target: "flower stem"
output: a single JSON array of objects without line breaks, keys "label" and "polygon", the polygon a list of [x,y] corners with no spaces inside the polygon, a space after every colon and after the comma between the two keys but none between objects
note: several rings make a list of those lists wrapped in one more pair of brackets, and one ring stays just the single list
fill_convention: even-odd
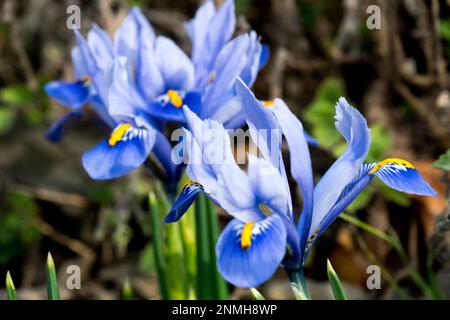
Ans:
[{"label": "flower stem", "polygon": [[311,299],[309,291],[306,282],[303,269],[299,269],[299,270],[292,271],[288,271],[288,275],[290,280],[292,289],[297,300],[309,300]]}]

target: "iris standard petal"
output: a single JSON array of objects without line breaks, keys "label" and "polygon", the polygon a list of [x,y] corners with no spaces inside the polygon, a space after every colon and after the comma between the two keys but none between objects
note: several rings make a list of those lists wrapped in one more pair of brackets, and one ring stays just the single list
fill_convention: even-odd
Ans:
[{"label": "iris standard petal", "polygon": [[144,96],[147,101],[150,101],[163,93],[165,89],[164,79],[156,60],[155,45],[154,39],[145,32],[141,32],[140,37],[140,45],[137,54],[136,77],[137,86]]},{"label": "iris standard petal", "polygon": [[85,76],[88,75],[88,71],[85,66],[84,61],[79,48],[78,47],[74,47],[71,51],[71,57],[74,74],[76,79],[81,79]]},{"label": "iris standard petal", "polygon": [[92,28],[87,35],[87,43],[91,51],[93,56],[96,61],[99,68],[103,70],[107,70],[111,65],[114,59],[113,47],[111,39],[105,30],[94,24]]},{"label": "iris standard petal", "polygon": [[70,108],[76,109],[81,107],[89,100],[90,92],[89,85],[89,81],[90,80],[86,81],[79,80],[74,82],[56,81],[52,81],[48,83],[44,86],[44,89],[49,96],[59,103]]},{"label": "iris standard petal", "polygon": [[251,222],[243,223],[236,219],[232,220],[226,227],[222,233],[216,246],[216,253],[218,261],[218,270],[226,280],[236,286],[246,288],[256,287],[265,282],[274,274],[281,262],[285,254],[286,248],[286,232],[282,219],[276,215],[273,215],[259,222]]},{"label": "iris standard petal", "polygon": [[48,140],[52,142],[58,142],[62,139],[63,132],[68,125],[74,120],[80,118],[84,110],[80,109],[76,109],[67,113],[60,117],[57,121],[53,123],[49,129],[47,131],[45,135]]},{"label": "iris standard petal", "polygon": [[310,232],[308,237],[311,237],[314,231],[325,216],[330,210],[335,203],[345,186],[353,180],[362,165],[370,146],[370,131],[367,126],[365,118],[343,98],[340,98],[336,106],[336,127],[349,145],[345,151],[328,170],[318,183],[314,191],[314,206]]},{"label": "iris standard petal", "polygon": [[226,0],[219,8],[209,24],[207,33],[204,38],[204,42],[201,47],[202,52],[194,62],[196,69],[196,88],[203,89],[207,84],[219,53],[231,38],[235,30],[236,21],[235,12],[234,0]]},{"label": "iris standard petal", "polygon": [[381,179],[385,184],[394,189],[411,194],[430,196],[436,196],[437,194],[433,189],[422,177],[415,167],[410,163],[402,159],[394,158],[389,158],[380,162],[373,167],[369,174],[374,175]]},{"label": "iris standard petal", "polygon": [[298,119],[289,109],[285,103],[280,99],[275,99],[273,107],[267,107],[272,111],[276,118],[285,138],[289,148],[291,172],[294,178],[300,187],[302,193],[303,207],[298,226],[301,242],[301,249],[303,252],[305,243],[308,237],[309,228],[312,220],[314,196],[314,186],[311,161],[308,145],[306,140],[302,123]]},{"label": "iris standard petal", "polygon": [[165,37],[159,36],[156,40],[156,55],[159,66],[166,85],[165,89],[167,90],[171,89],[176,90],[189,91],[194,85],[194,67],[188,56],[170,39]]},{"label": "iris standard petal", "polygon": [[290,200],[284,190],[285,181],[280,173],[279,169],[274,167],[268,160],[254,156],[256,155],[249,154],[248,175],[251,186],[253,191],[257,197],[259,205],[263,205],[269,208],[273,212],[275,212],[289,216],[289,204]]},{"label": "iris standard petal", "polygon": [[248,49],[250,40],[248,35],[246,34],[237,37],[225,45],[218,55],[214,70],[207,87],[206,87],[202,103],[202,109],[201,118],[208,118],[219,111],[234,94],[234,88],[236,79],[240,74],[246,62],[245,54]]},{"label": "iris standard petal", "polygon": [[205,40],[207,34],[209,29],[209,25],[216,12],[214,2],[213,0],[207,0],[198,8],[193,19],[184,24],[187,31],[192,44],[192,59],[195,63],[200,60],[203,53],[202,50]]},{"label": "iris standard petal", "polygon": [[284,185],[283,189],[284,193],[288,199],[288,210],[289,214],[293,214],[292,209],[292,205],[289,186],[285,168],[281,153],[281,140],[282,132],[275,116],[269,108],[265,108],[262,103],[258,100],[242,80],[238,78],[236,81],[236,92],[241,100],[243,115],[249,127],[251,137],[253,141],[261,151],[265,158],[270,160],[273,166],[278,169],[284,181]]},{"label": "iris standard petal", "polygon": [[190,207],[197,197],[199,193],[203,192],[203,189],[201,185],[193,181],[189,181],[186,185],[182,190],[182,191],[175,202],[170,211],[166,216],[164,220],[166,223],[170,223],[178,221]]},{"label": "iris standard petal", "polygon": [[247,84],[247,86],[251,87],[256,79],[258,73],[260,68],[260,61],[262,49],[262,46],[258,37],[255,31],[251,31],[249,37],[250,35],[250,44],[248,50],[246,54],[246,63],[243,69],[240,74],[240,78]]},{"label": "iris standard petal", "polygon": [[131,66],[136,63],[136,57],[139,46],[140,34],[142,32],[146,34],[150,39],[153,42],[155,38],[154,30],[138,7],[133,7],[129,12],[125,19],[114,35],[114,51],[117,56],[126,56]]},{"label": "iris standard petal", "polygon": [[108,110],[110,115],[114,117],[125,116],[132,117],[140,114],[145,107],[145,103],[139,95],[136,90],[130,82],[128,78],[127,61],[125,57],[120,57],[115,60],[112,75],[112,83],[108,92]]},{"label": "iris standard petal", "polygon": [[102,180],[116,178],[126,174],[139,167],[147,158],[155,142],[155,133],[153,129],[135,128],[128,124],[120,124],[112,133],[110,138],[105,140],[84,154],[82,158],[82,162],[85,169],[91,178],[98,180]]}]

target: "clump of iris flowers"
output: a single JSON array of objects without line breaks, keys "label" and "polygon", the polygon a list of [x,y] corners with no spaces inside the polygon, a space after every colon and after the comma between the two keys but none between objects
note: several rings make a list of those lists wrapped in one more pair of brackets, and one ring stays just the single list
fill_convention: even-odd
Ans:
[{"label": "clump of iris flowers", "polygon": [[[179,220],[199,193],[204,193],[233,217],[222,233],[216,247],[219,271],[226,280],[239,287],[256,287],[269,279],[281,264],[303,295],[308,296],[302,272],[304,261],[312,245],[323,232],[371,181],[375,176],[392,188],[406,193],[431,196],[436,194],[411,163],[405,160],[394,158],[385,159],[377,163],[364,163],[370,146],[370,132],[365,119],[358,110],[348,104],[345,98],[340,98],[336,105],[336,129],[345,139],[348,145],[346,150],[327,171],[318,183],[314,186],[309,149],[301,122],[293,115],[281,98],[268,102],[258,101],[242,80],[237,79],[236,92],[240,98],[243,113],[253,141],[259,149],[262,156],[249,155],[247,173],[236,164],[230,146],[230,139],[223,125],[213,120],[202,120],[187,108],[183,109],[187,119],[184,144],[189,161],[187,167],[187,175],[194,181],[186,185],[173,207],[166,217],[166,223]],[[281,152],[281,145],[283,136],[289,146],[291,173],[302,193],[303,208],[299,220],[295,222],[291,196],[295,194],[289,190]],[[213,131],[206,140],[204,132]],[[217,162],[218,149],[222,160]]]},{"label": "clump of iris flowers", "polygon": [[169,185],[175,186],[180,176],[181,168],[170,160],[171,145],[164,132],[167,122],[184,124],[185,120],[182,108],[187,107],[203,119],[212,118],[228,126],[240,126],[244,121],[239,111],[240,105],[233,89],[235,78],[240,75],[248,85],[252,85],[260,68],[267,62],[268,51],[261,43],[259,38],[254,31],[233,38],[236,25],[234,1],[227,0],[217,9],[212,0],[207,0],[197,11],[194,18],[184,25],[192,44],[191,57],[182,51],[170,38],[156,35],[153,28],[138,8],[132,9],[112,38],[103,29],[96,25],[88,32],[86,41],[79,32],[75,31],[77,46],[71,51],[75,78],[74,82],[52,81],[45,86],[46,92],[56,101],[71,109],[48,130],[47,137],[54,142],[60,140],[66,122],[85,114],[93,115],[88,110],[94,110],[93,120],[108,133],[108,137],[92,149],[85,153],[82,160],[84,168],[93,179],[110,179],[119,177],[146,163],[151,152],[164,168]]}]

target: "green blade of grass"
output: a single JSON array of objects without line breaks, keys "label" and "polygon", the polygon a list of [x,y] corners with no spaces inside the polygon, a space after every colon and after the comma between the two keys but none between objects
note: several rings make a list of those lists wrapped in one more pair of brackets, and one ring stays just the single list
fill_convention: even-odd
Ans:
[{"label": "green blade of grass", "polygon": [[6,295],[8,300],[16,300],[16,290],[11,276],[9,271],[8,270],[6,277]]},{"label": "green blade of grass", "polygon": [[218,217],[215,211],[213,202],[205,196],[207,213],[209,234],[209,248],[211,263],[210,267],[210,271],[212,275],[214,286],[214,298],[224,300],[228,299],[229,295],[228,287],[226,282],[220,274],[217,269],[217,261],[215,249],[216,244],[220,233],[220,229]]},{"label": "green blade of grass", "polygon": [[48,300],[60,300],[60,296],[57,279],[56,270],[54,262],[52,257],[50,253],[48,253],[46,265],[46,274],[47,286]]},{"label": "green blade of grass", "polygon": [[122,299],[125,300],[132,300],[134,299],[133,294],[133,292],[129,278],[127,277],[124,282],[122,292]]},{"label": "green blade of grass", "polygon": [[169,299],[169,295],[167,285],[167,279],[165,263],[165,259],[163,253],[163,247],[161,230],[160,219],[160,210],[158,201],[154,192],[150,190],[149,195],[149,209],[150,215],[154,249],[155,260],[157,275],[159,283],[160,292],[163,299]]},{"label": "green blade of grass", "polygon": [[254,288],[250,288],[251,295],[254,301],[255,300],[266,300],[262,294],[256,289]]},{"label": "green blade of grass", "polygon": [[340,280],[332,266],[330,261],[327,258],[327,273],[329,281],[335,300],[347,300],[347,297],[342,287]]},{"label": "green blade of grass", "polygon": [[195,203],[196,233],[197,245],[198,245],[197,252],[197,295],[199,299],[213,299],[214,295],[214,288],[211,270],[212,259],[209,247],[209,237],[208,216],[206,198],[202,193],[197,199]]},{"label": "green blade of grass", "polygon": [[155,182],[155,187],[156,197],[159,203],[159,226],[162,230],[162,238],[163,252],[167,275],[166,280],[169,299],[187,299],[189,296],[189,290],[188,279],[185,256],[184,247],[180,224],[176,223],[164,223],[162,222],[164,218],[169,211],[171,207],[165,191],[159,182]]}]

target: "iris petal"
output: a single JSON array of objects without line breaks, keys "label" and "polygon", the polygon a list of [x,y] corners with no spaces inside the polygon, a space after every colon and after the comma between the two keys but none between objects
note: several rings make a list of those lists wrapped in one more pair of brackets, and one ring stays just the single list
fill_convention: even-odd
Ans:
[{"label": "iris petal", "polygon": [[259,222],[255,222],[251,231],[251,236],[250,245],[244,250],[241,239],[243,230],[245,224],[236,219],[232,220],[226,227],[219,238],[216,248],[216,252],[218,260],[218,270],[226,280],[236,286],[247,288],[256,287],[269,279],[275,272],[283,259],[286,249],[286,238],[287,236],[284,224],[281,218],[276,215],[273,215]]},{"label": "iris petal", "polygon": [[[185,114],[184,116],[183,108],[175,106],[169,100],[166,95],[165,95],[155,100],[150,103],[148,111],[150,115],[161,120],[174,122],[178,122],[185,123]],[[192,91],[182,95],[182,106],[186,106],[192,111],[197,114],[200,112],[201,106],[201,93]]]},{"label": "iris petal", "polygon": [[90,92],[89,91],[89,85],[82,81],[69,82],[61,81],[54,81],[47,83],[44,87],[44,89],[49,96],[59,103],[65,106],[72,108],[79,108],[83,106],[89,99]]},{"label": "iris petal", "polygon": [[119,177],[126,174],[139,167],[147,158],[155,142],[155,133],[153,129],[142,129],[132,128],[125,133],[118,142],[111,146],[108,138],[84,154],[82,158],[82,162],[85,169],[91,178],[99,180],[111,179]]},{"label": "iris petal", "polygon": [[189,208],[195,200],[199,193],[203,192],[202,185],[192,182],[185,186],[172,207],[170,211],[166,216],[164,220],[167,223],[175,222],[179,220]]},{"label": "iris petal", "polygon": [[340,98],[336,108],[336,127],[348,143],[348,147],[345,151],[328,170],[318,183],[314,191],[314,207],[309,238],[313,234],[322,220],[336,202],[346,185],[351,182],[357,174],[365,159],[370,146],[370,131],[367,126],[365,118],[343,98]]},{"label": "iris petal", "polygon": [[411,194],[430,196],[438,195],[429,184],[423,179],[418,171],[410,163],[400,159],[386,159],[373,168],[370,173],[373,174],[382,180],[385,184],[394,189]]},{"label": "iris petal", "polygon": [[194,85],[194,67],[188,56],[171,40],[165,37],[159,36],[156,40],[156,55],[159,66],[166,85],[166,89],[189,91]]}]

